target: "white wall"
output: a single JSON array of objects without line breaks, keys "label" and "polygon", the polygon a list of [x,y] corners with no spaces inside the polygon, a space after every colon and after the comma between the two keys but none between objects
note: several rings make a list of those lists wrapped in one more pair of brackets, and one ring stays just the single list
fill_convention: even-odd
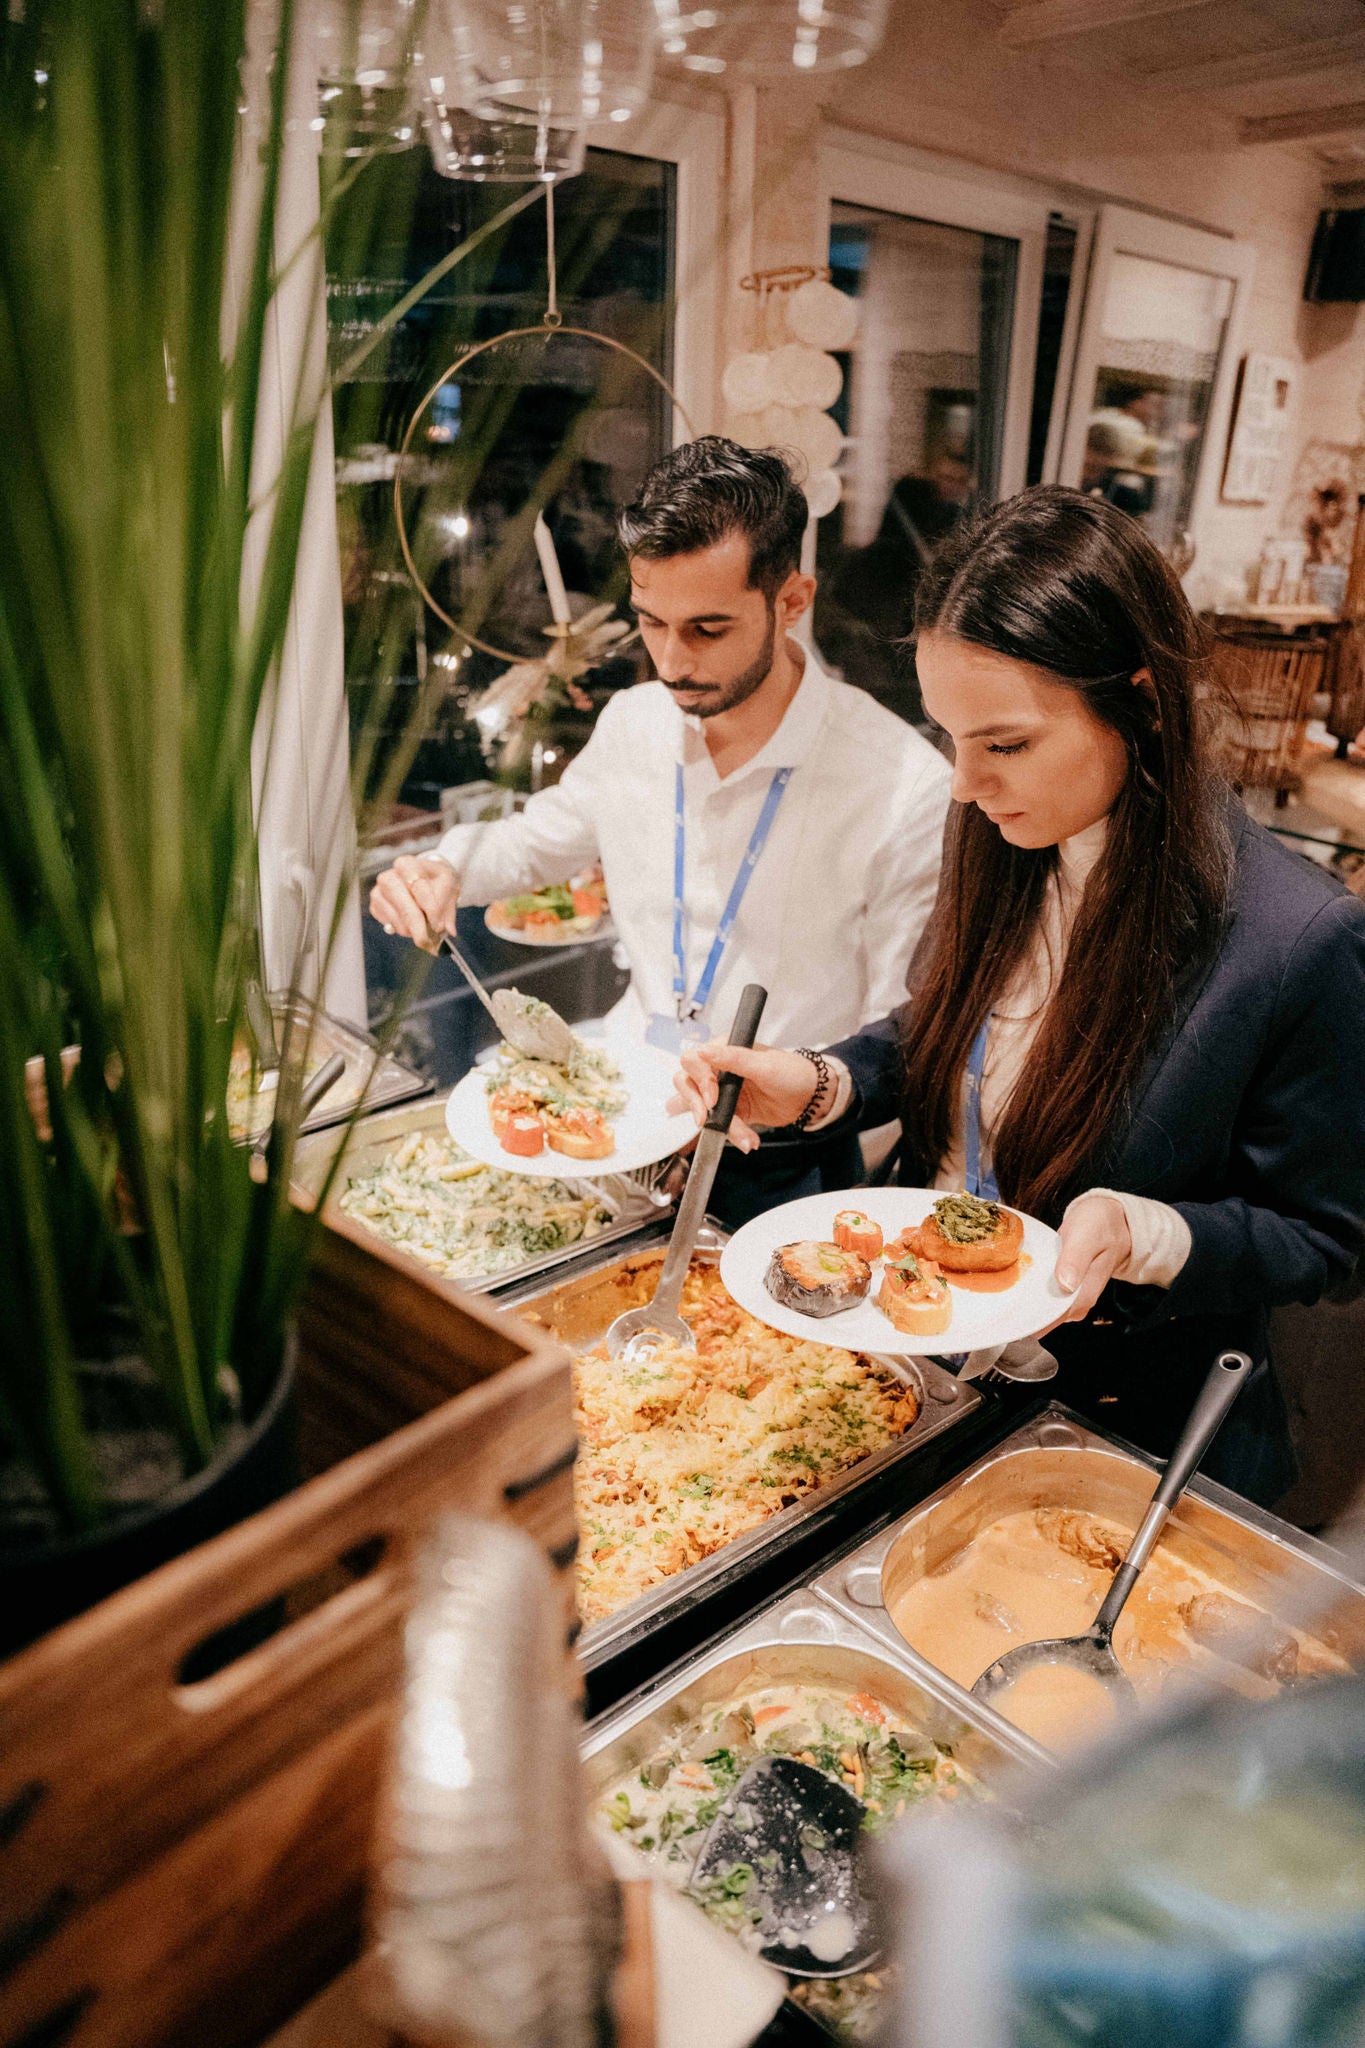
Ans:
[{"label": "white wall", "polygon": [[[1084,48],[1064,42],[1011,51],[997,39],[1000,9],[990,0],[897,0],[886,45],[874,62],[823,89],[824,112],[843,126],[1081,194],[1130,203],[1254,243],[1258,263],[1242,337],[1243,348],[1282,354],[1302,367],[1287,438],[1294,451],[1308,438],[1358,442],[1365,431],[1355,409],[1365,370],[1365,314],[1353,308],[1306,308],[1302,291],[1313,227],[1324,197],[1323,173],[1312,157],[1285,146],[1242,146],[1232,116],[1188,95],[1148,90],[1140,77],[1098,73]],[[1279,502],[1264,507],[1218,506],[1203,520],[1195,591],[1240,572],[1278,521]],[[1149,24],[1154,58],[1160,61],[1162,24],[1159,17]]]}]

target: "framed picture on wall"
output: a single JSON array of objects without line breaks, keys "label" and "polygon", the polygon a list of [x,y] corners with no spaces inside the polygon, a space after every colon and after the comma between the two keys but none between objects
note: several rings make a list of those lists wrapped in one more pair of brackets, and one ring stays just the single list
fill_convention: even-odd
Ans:
[{"label": "framed picture on wall", "polygon": [[1284,450],[1285,430],[1298,370],[1291,360],[1263,353],[1249,353],[1244,357],[1240,373],[1221,494],[1224,502],[1262,504],[1272,496]]}]

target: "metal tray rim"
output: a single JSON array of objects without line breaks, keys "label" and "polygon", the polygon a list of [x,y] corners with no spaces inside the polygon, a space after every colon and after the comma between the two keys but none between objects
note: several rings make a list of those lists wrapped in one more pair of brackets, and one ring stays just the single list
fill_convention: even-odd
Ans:
[{"label": "metal tray rim", "polygon": [[[970,1702],[978,1718],[990,1724],[992,1734],[1010,1733],[1049,1764],[1067,1761],[1023,1735],[995,1710],[974,1700],[970,1691],[940,1671],[898,1635],[886,1607],[860,1609],[844,1589],[845,1574],[856,1565],[883,1571],[888,1553],[910,1524],[956,1493],[965,1480],[1026,1449],[1071,1448],[1042,1441],[1041,1432],[1050,1424],[1065,1423],[1077,1437],[1076,1447],[1124,1457],[1158,1474],[1163,1463],[1120,1437],[1108,1433],[1062,1403],[1052,1402],[872,1537],[823,1567],[810,1583],[812,1591],[850,1621],[862,1627],[900,1659],[929,1670],[960,1700]],[[1186,1491],[1222,1514],[1325,1571],[1342,1587],[1365,1597],[1365,1586],[1350,1578],[1338,1553],[1218,1484],[1196,1475]],[[880,1614],[886,1631],[870,1617]]]},{"label": "metal tray rim", "polygon": [[[311,1030],[321,1026],[340,1046],[357,1056],[374,1054],[376,1049],[369,1035],[358,1027],[336,1016],[302,995],[291,997],[272,990],[267,995],[277,1026],[290,1007],[296,1008]],[[431,1085],[422,1074],[389,1052],[380,1055],[363,1115],[376,1113],[409,1101],[428,1092]],[[302,1122],[300,1136],[310,1136],[344,1123],[355,1111],[355,1103],[330,1109],[320,1105]],[[251,1140],[236,1141],[245,1145]]]},{"label": "metal tray rim", "polygon": [[[369,1235],[411,1260],[427,1279],[473,1293],[496,1293],[536,1281],[550,1272],[607,1246],[619,1247],[625,1239],[638,1234],[663,1213],[655,1200],[627,1177],[616,1175],[593,1181],[565,1174],[565,1184],[586,1195],[593,1195],[617,1211],[616,1219],[595,1235],[502,1272],[460,1278],[439,1272],[400,1245],[393,1245],[372,1231]],[[349,1142],[381,1143],[421,1127],[427,1121],[445,1132],[444,1095],[381,1105],[357,1117]],[[337,1142],[335,1125],[323,1130],[309,1130],[295,1148],[305,1163]],[[391,1118],[393,1130],[372,1128]],[[362,1219],[346,1217],[347,1222],[365,1229]],[[311,1201],[311,1193],[296,1182],[301,1196]],[[335,1193],[326,1205],[329,1212],[336,1209]],[[499,1298],[497,1306],[510,1308],[516,1304]]]},{"label": "metal tray rim", "polygon": [[[929,1511],[958,1490],[965,1479],[1027,1448],[1070,1448],[1043,1442],[1040,1432],[1051,1423],[1064,1422],[1081,1440],[1076,1448],[1090,1448],[1125,1457],[1157,1475],[1163,1468],[1162,1461],[1116,1434],[1111,1433],[1061,1402],[1052,1402],[910,1508],[897,1521],[881,1531],[856,1553],[850,1553],[839,1563],[850,1563],[854,1554],[869,1561],[877,1544],[884,1543],[887,1548],[909,1521]],[[1252,1529],[1278,1547],[1295,1552],[1327,1573],[1347,1589],[1365,1596],[1365,1582],[1352,1578],[1342,1555],[1327,1544],[1298,1529],[1217,1482],[1196,1473],[1185,1491],[1230,1519]]]},{"label": "metal tray rim", "polygon": [[[585,1762],[713,1669],[749,1651],[772,1647],[820,1649],[832,1645],[853,1649],[911,1679],[941,1707],[992,1740],[1012,1764],[1029,1766],[1040,1763],[1056,1769],[1057,1759],[968,1695],[963,1695],[933,1667],[907,1649],[905,1655],[809,1584],[805,1588],[785,1593],[735,1629],[677,1661],[585,1725],[579,1748]],[[821,1631],[784,1633],[783,1617],[813,1607],[820,1616]]]}]

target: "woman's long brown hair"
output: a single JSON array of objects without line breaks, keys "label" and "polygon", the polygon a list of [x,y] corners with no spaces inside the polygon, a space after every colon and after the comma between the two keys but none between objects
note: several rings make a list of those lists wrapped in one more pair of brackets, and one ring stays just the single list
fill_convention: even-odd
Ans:
[{"label": "woman's long brown hair", "polygon": [[[1083,694],[1090,710],[1123,738],[1128,778],[1112,811],[1105,851],[1088,879],[1053,998],[993,1139],[994,1170],[1003,1199],[1052,1221],[1118,1141],[1141,1070],[1174,1016],[1179,976],[1215,947],[1225,911],[1230,859],[1223,812],[1205,764],[1196,695],[1203,654],[1200,630],[1174,574],[1136,520],[1100,501],[1052,486],[1026,492],[945,541],[928,565],[916,596],[916,631],[951,635],[1022,663]],[[937,903],[912,971],[906,1034],[906,1172],[929,1182],[951,1146],[971,1043],[1029,947],[1057,850],[1012,847],[975,804],[953,804]],[[1145,668],[1150,690],[1132,681]]]}]

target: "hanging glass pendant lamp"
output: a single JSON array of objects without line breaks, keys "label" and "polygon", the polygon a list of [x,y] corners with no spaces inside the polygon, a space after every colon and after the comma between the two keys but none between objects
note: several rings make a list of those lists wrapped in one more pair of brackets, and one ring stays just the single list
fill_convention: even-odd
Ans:
[{"label": "hanging glass pendant lamp", "polygon": [[314,125],[321,131],[323,150],[353,156],[380,148],[405,148],[419,135],[423,0],[318,0],[311,12],[313,55],[318,81],[319,109]]},{"label": "hanging glass pendant lamp", "polygon": [[873,55],[884,39],[890,0],[744,0],[744,4],[694,8],[685,0],[653,0],[660,49],[687,71],[739,80],[771,82],[803,73],[827,73],[862,64]]},{"label": "hanging glass pendant lamp", "polygon": [[558,129],[577,129],[629,120],[646,102],[652,76],[654,45],[644,0],[435,0],[445,48],[451,52],[445,83],[454,100],[486,121]]},{"label": "hanging glass pendant lamp", "polygon": [[435,168],[441,175],[462,181],[511,183],[552,182],[577,175],[582,170],[586,153],[586,133],[582,128],[553,127],[542,121],[487,121],[447,97],[448,82],[442,73],[431,78],[422,117]]}]

